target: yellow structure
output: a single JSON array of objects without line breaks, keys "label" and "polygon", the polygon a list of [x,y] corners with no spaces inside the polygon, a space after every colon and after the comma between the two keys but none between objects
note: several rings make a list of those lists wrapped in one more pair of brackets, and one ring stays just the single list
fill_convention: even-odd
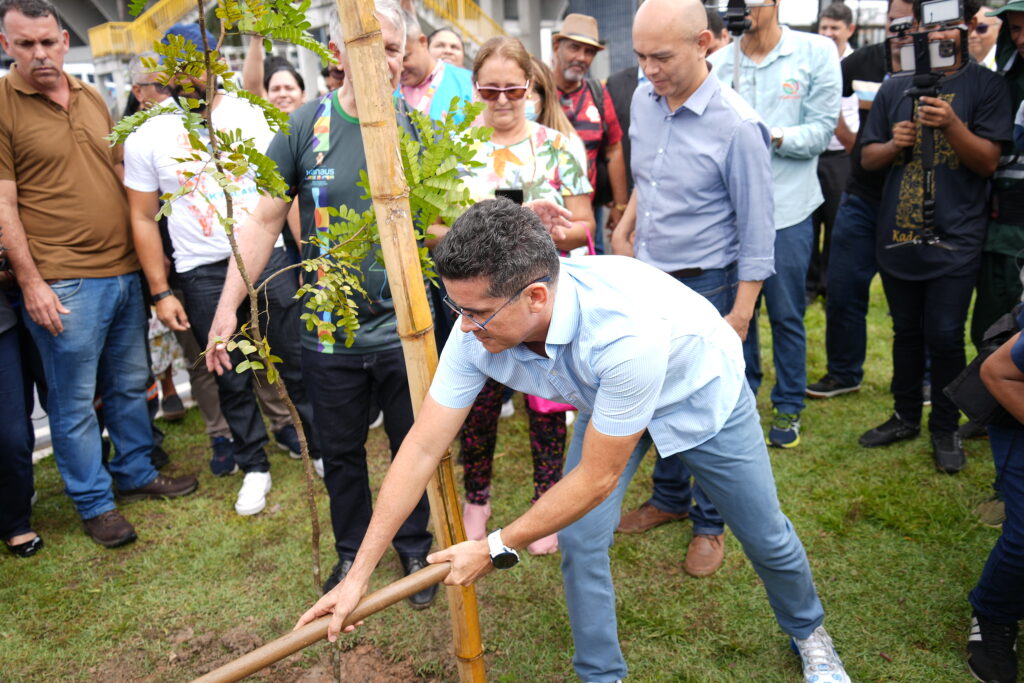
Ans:
[{"label": "yellow structure", "polygon": [[492,37],[506,35],[504,29],[491,17],[482,11],[478,5],[471,0],[423,0],[424,7],[432,11],[459,31],[465,40],[474,43],[479,47]]},{"label": "yellow structure", "polygon": [[151,50],[153,43],[160,40],[166,30],[196,11],[196,0],[160,0],[132,22],[109,22],[89,29],[89,43],[94,59],[116,56],[132,56]]}]

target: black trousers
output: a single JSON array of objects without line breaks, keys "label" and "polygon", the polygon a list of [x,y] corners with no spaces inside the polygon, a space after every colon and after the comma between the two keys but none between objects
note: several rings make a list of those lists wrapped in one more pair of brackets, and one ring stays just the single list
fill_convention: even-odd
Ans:
[{"label": "black trousers", "polygon": [[920,421],[922,410],[922,385],[925,375],[926,353],[930,364],[932,409],[929,418],[928,427],[932,433],[953,432],[959,425],[959,411],[942,390],[965,368],[964,327],[977,273],[975,268],[964,274],[950,275],[919,281],[904,280],[882,272],[883,285],[893,322],[893,389],[896,411],[903,419],[916,423]]},{"label": "black trousers", "polygon": [[[269,341],[272,353],[283,360],[278,366],[290,396],[299,414],[310,445],[310,457],[319,457],[317,443],[312,427],[313,412],[303,384],[300,347],[301,303],[293,298],[298,288],[297,277],[293,272],[275,278],[260,296],[261,329]],[[267,472],[270,467],[264,448],[269,441],[253,389],[254,375],[250,372],[238,373],[231,371],[216,377],[219,393],[221,410],[231,431],[235,451],[234,459],[244,472]],[[227,272],[227,261],[197,267],[178,276],[185,299],[183,303],[200,348],[205,348]],[[257,287],[267,276],[290,264],[284,249],[274,249]],[[247,300],[238,310],[239,325],[249,319],[249,306]],[[233,368],[246,357],[236,349],[229,354]]]},{"label": "black trousers", "polygon": [[[365,445],[371,408],[371,395],[375,395],[384,417],[384,425],[393,458],[413,423],[413,414],[403,353],[400,348],[365,354],[326,354],[302,348],[302,368],[313,406],[316,433],[324,463],[324,481],[329,494],[332,524],[338,559],[353,559],[364,537],[372,512],[372,495],[370,489]],[[393,546],[400,556],[425,556],[430,550],[433,536],[428,532],[429,506],[425,493],[395,535]]]}]

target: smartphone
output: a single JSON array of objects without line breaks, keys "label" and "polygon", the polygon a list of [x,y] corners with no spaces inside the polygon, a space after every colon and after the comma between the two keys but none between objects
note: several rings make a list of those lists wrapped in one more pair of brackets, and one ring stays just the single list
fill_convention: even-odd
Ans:
[{"label": "smartphone", "polygon": [[522,205],[524,200],[524,192],[522,189],[512,188],[506,189],[495,189],[495,198],[505,198],[519,205]]}]

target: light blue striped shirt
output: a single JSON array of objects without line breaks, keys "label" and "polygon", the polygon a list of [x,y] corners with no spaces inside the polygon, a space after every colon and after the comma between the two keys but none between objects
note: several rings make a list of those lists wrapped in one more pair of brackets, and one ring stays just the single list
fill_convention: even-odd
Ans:
[{"label": "light blue striped shirt", "polygon": [[429,394],[440,404],[456,409],[470,407],[488,377],[525,393],[571,404],[592,415],[591,425],[605,435],[626,436],[648,429],[662,456],[674,454],[697,446],[718,433],[734,409],[745,379],[740,338],[706,299],[663,272],[630,257],[596,256],[562,260],[546,344],[547,359],[521,345],[492,355],[472,335],[455,326],[444,348]]},{"label": "light blue striped shirt", "polygon": [[707,269],[722,268],[738,261],[738,278],[743,281],[763,281],[773,274],[775,232],[770,144],[768,130],[752,107],[727,86],[723,86],[710,74],[686,101],[672,112],[665,97],[658,96],[650,83],[640,84],[634,93],[631,108],[631,163],[637,194],[635,257],[667,272],[696,267]]},{"label": "light blue striped shirt", "polygon": [[[781,39],[759,65],[741,53],[738,93],[760,114],[768,128],[782,128],[783,140],[778,150],[773,147],[772,164],[774,181],[775,227],[781,229],[798,223],[807,218],[823,201],[817,174],[817,158],[827,147],[834,133],[841,106],[842,81],[838,55],[834,42],[822,36],[792,30],[783,25]],[[739,45],[729,45],[707,57],[714,66],[714,73],[725,84],[732,85],[734,57]]]}]

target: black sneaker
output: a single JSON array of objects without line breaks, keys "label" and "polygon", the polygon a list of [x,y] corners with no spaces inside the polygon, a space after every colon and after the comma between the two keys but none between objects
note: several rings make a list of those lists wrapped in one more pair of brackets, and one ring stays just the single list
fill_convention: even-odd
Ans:
[{"label": "black sneaker", "polygon": [[933,450],[933,457],[937,470],[949,474],[955,474],[962,470],[967,464],[960,437],[956,432],[936,432],[931,435]]},{"label": "black sneaker", "polygon": [[211,444],[212,453],[210,463],[210,468],[213,475],[218,477],[231,475],[237,472],[239,468],[234,458],[234,445],[232,440],[222,436],[212,437]]},{"label": "black sneaker", "polygon": [[278,448],[288,452],[289,457],[296,459],[301,459],[301,447],[296,428],[290,424],[275,432],[274,435]]},{"label": "black sneaker", "polygon": [[[436,597],[438,587],[436,583],[409,597],[408,601],[414,609],[424,609],[430,606]],[[400,557],[405,575],[407,576],[430,565],[423,556],[411,556],[409,557]]]},{"label": "black sneaker", "polygon": [[903,440],[911,439],[917,437],[921,431],[919,425],[903,420],[898,414],[894,414],[887,422],[864,433],[859,439],[859,444],[864,447],[871,448],[885,446]]},{"label": "black sneaker", "polygon": [[808,385],[805,390],[805,394],[809,397],[818,399],[829,398],[843,394],[859,391],[861,384],[844,384],[839,381],[827,373],[818,382]]},{"label": "black sneaker", "polygon": [[185,416],[187,412],[180,398],[177,394],[165,395],[161,402],[161,408],[162,418],[167,421],[173,422],[182,420]]},{"label": "black sneaker", "polygon": [[972,419],[960,425],[957,431],[962,440],[975,439],[981,439],[988,438],[988,435],[986,426]]},{"label": "black sneaker", "polygon": [[350,559],[341,559],[333,568],[330,575],[323,585],[323,593],[326,594],[340,583],[347,575],[353,564],[354,560]]},{"label": "black sneaker", "polygon": [[968,657],[967,665],[974,678],[985,683],[1016,683],[1018,668],[1016,653],[1016,641],[1018,633],[1018,624],[1001,624],[993,622],[973,612],[967,646]]}]

